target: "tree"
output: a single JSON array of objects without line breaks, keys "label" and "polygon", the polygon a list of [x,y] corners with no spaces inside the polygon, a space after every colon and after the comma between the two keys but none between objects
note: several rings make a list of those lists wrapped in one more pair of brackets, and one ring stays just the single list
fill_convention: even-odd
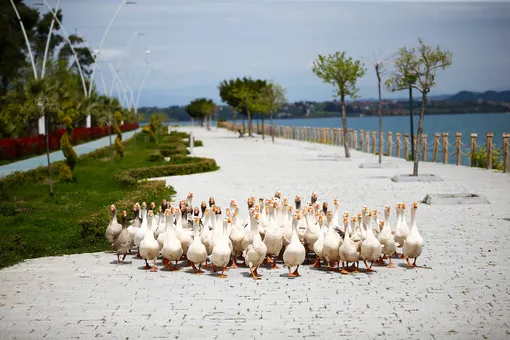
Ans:
[{"label": "tree", "polygon": [[417,135],[417,141],[414,145],[414,155],[413,176],[418,176],[419,153],[423,129],[423,123],[428,93],[436,84],[435,78],[438,70],[445,70],[448,66],[452,65],[452,52],[445,50],[441,50],[439,46],[435,48],[425,45],[421,38],[418,38],[419,46],[409,49],[404,47],[399,50],[398,55],[394,62],[394,70],[385,83],[389,91],[397,91],[410,88],[418,90],[422,95],[420,115],[419,117]]},{"label": "tree", "polygon": [[214,112],[216,108],[215,102],[211,99],[203,98],[199,98],[192,100],[189,104],[185,106],[185,110],[189,116],[195,118],[199,120],[202,127],[204,126],[204,120],[211,116]]},{"label": "tree", "polygon": [[373,61],[367,61],[372,64],[375,70],[378,83],[378,106],[379,128],[379,143],[378,147],[379,151],[379,155],[378,160],[380,165],[382,163],[383,145],[383,133],[382,110],[382,99],[381,88],[382,76],[385,72],[388,64],[391,60],[391,56],[383,59],[374,55]]},{"label": "tree", "polygon": [[345,52],[336,52],[327,56],[319,55],[317,59],[313,63],[312,71],[326,83],[332,84],[336,87],[334,97],[340,97],[341,101],[342,115],[342,123],[345,154],[345,158],[350,158],[350,153],[348,145],[345,97],[348,96],[353,99],[357,98],[358,89],[356,87],[356,81],[365,74],[366,70],[363,63],[358,60],[354,60],[350,57],[346,57]]},{"label": "tree", "polygon": [[[0,97],[6,94],[9,89],[12,82],[20,75],[20,71],[26,66],[26,59],[25,55],[27,48],[20,25],[10,1],[0,1],[0,87]],[[29,7],[20,0],[15,0],[14,2],[22,20],[29,39],[33,37],[33,31],[37,24],[39,18],[37,10]]]},{"label": "tree", "polygon": [[275,82],[269,82],[267,87],[264,88],[262,92],[262,97],[266,104],[270,115],[271,133],[272,142],[274,143],[274,126],[273,115],[280,107],[286,103],[285,93],[285,89],[279,84]]}]

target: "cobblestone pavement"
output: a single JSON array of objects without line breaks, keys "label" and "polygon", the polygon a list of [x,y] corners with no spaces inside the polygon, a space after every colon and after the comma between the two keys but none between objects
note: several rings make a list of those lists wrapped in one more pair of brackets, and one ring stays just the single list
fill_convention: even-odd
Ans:
[{"label": "cobblestone pavement", "polygon": [[214,339],[350,338],[355,339],[510,339],[510,249],[510,176],[480,169],[425,163],[420,165],[421,173],[433,173],[442,177],[445,181],[432,183],[393,183],[389,178],[397,173],[409,173],[413,165],[402,160],[384,159],[398,164],[398,169],[358,169],[360,162],[376,162],[376,156],[353,152],[351,161],[336,157],[344,151],[338,147],[278,139],[275,145],[260,139],[240,139],[225,131],[208,132],[194,129],[194,133],[206,146],[194,149],[195,155],[215,158],[221,169],[213,173],[166,178],[167,182],[175,188],[180,199],[192,190],[199,201],[214,195],[221,206],[233,197],[241,203],[241,213],[246,215],[245,200],[248,195],[268,197],[278,189],[292,200],[298,192],[306,199],[312,191],[317,191],[320,199],[339,199],[342,210],[358,211],[363,204],[381,210],[385,205],[422,200],[427,193],[471,192],[486,195],[491,205],[440,206],[420,204],[416,222],[425,241],[425,248],[417,263],[423,268],[407,269],[403,260],[395,260],[396,269],[377,267],[375,272],[346,275],[314,269],[309,266],[300,269],[302,277],[289,279],[285,269],[260,269],[261,281],[252,281],[246,268],[230,270],[226,279],[220,279],[208,271],[202,275],[191,274],[188,267],[176,272],[160,270],[154,273],[143,270],[143,261],[128,257],[125,265],[118,265],[113,253],[96,253],[29,260],[0,271],[0,339],[133,339],[142,338],[189,339],[195,337]]}]

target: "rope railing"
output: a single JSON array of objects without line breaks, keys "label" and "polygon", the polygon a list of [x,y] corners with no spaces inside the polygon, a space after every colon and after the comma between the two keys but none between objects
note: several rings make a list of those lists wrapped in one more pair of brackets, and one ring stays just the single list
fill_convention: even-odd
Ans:
[{"label": "rope railing", "polygon": [[[441,162],[445,164],[467,165],[473,167],[480,167],[500,170],[504,172],[510,172],[510,149],[509,145],[510,133],[503,133],[501,143],[499,147],[494,144],[494,133],[485,133],[486,143],[482,145],[478,144],[478,134],[472,132],[469,136],[470,142],[466,144],[462,140],[463,134],[456,131],[453,141],[448,132],[436,133],[431,137],[427,134],[422,134],[420,142],[414,135],[414,142],[417,148],[417,156],[422,161]],[[254,132],[268,136],[274,133],[275,138],[280,138],[341,146],[347,143],[351,149],[373,154],[379,154],[379,141],[382,142],[383,155],[393,157],[410,159],[412,153],[409,133],[389,132],[380,134],[374,131],[348,129],[344,135],[342,128],[327,128],[303,126],[297,127],[275,125],[274,132],[270,124],[265,124],[263,128],[261,124],[254,124]],[[234,125],[227,122],[220,122],[220,126],[236,132],[242,125]]]}]

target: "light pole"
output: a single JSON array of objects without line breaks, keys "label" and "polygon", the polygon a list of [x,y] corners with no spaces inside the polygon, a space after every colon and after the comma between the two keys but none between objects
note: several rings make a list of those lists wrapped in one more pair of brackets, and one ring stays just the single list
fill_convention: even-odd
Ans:
[{"label": "light pole", "polygon": [[[125,56],[129,50],[129,48],[132,43],[136,37],[137,36],[141,36],[146,35],[143,33],[136,30],[130,39],[125,47],[121,56],[115,68],[118,71],[120,69]],[[113,91],[113,88],[117,79],[117,73],[115,73],[112,82],[110,89],[110,96]]]},{"label": "light pole", "polygon": [[35,67],[34,57],[32,53],[30,43],[27,36],[25,28],[15,4],[14,4],[13,0],[10,0],[10,1],[15,12],[20,25],[22,30],[29,54],[33,70],[34,76],[36,80],[38,79],[36,65]]},{"label": "light pole", "polygon": [[[119,13],[122,7],[126,4],[137,4],[135,3],[137,2],[133,1],[122,0],[116,11],[110,21],[103,35],[98,48],[98,52],[99,54],[101,50],[105,41],[107,35],[112,25]],[[92,70],[90,78],[90,84],[88,92],[89,96],[90,96],[93,84],[94,79],[95,69],[97,62],[97,58],[95,58],[92,68]]]}]

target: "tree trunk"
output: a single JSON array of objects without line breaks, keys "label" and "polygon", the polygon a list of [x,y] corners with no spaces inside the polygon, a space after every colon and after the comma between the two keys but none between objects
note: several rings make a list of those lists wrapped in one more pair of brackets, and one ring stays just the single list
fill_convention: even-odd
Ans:
[{"label": "tree trunk", "polygon": [[[235,130],[236,130],[237,130],[236,119],[236,110],[234,109],[232,109],[233,115],[233,123]],[[236,131],[234,131],[236,132],[238,131]]]},{"label": "tree trunk", "polygon": [[249,110],[248,113],[248,123],[249,137],[252,137],[252,116]]},{"label": "tree trunk", "polygon": [[274,130],[273,113],[271,109],[270,113],[271,129],[270,129],[272,141],[274,144]]},{"label": "tree trunk", "polygon": [[112,165],[113,163],[113,156],[112,139],[111,137],[112,133],[112,124],[110,120],[109,127],[109,141],[110,155],[110,159]]},{"label": "tree trunk", "polygon": [[45,129],[46,134],[45,138],[46,144],[46,151],[47,159],[48,167],[47,165],[48,171],[49,181],[50,193],[50,197],[54,197],[53,186],[51,170],[50,153],[49,136],[50,130],[49,126],[50,124],[49,120],[51,115],[47,114],[45,116]]},{"label": "tree trunk", "polygon": [[263,114],[261,119],[262,121],[262,137],[263,141],[265,139],[264,124],[264,117]]},{"label": "tree trunk", "polygon": [[348,138],[347,127],[346,114],[345,97],[343,94],[341,97],[342,118],[343,135],[344,139],[344,144],[345,156],[346,158],[350,158],[350,152],[348,144]]},{"label": "tree trunk", "polygon": [[243,130],[243,135],[246,131],[245,124],[245,120],[244,116],[242,116],[242,120]]},{"label": "tree trunk", "polygon": [[383,145],[381,136],[382,136],[383,131],[382,114],[382,105],[381,84],[381,79],[378,68],[376,71],[378,80],[378,106],[379,126],[379,147],[378,145],[379,151],[379,164],[383,163],[382,162]]},{"label": "tree trunk", "polygon": [[422,93],[422,105],[419,118],[417,132],[417,140],[415,144],[414,145],[414,157],[413,176],[417,176],[418,174],[419,154],[421,139],[422,141],[423,125],[424,116],[426,105],[426,93]]},{"label": "tree trunk", "polygon": [[200,126],[203,127],[204,127],[204,118],[201,118],[200,121]]}]

